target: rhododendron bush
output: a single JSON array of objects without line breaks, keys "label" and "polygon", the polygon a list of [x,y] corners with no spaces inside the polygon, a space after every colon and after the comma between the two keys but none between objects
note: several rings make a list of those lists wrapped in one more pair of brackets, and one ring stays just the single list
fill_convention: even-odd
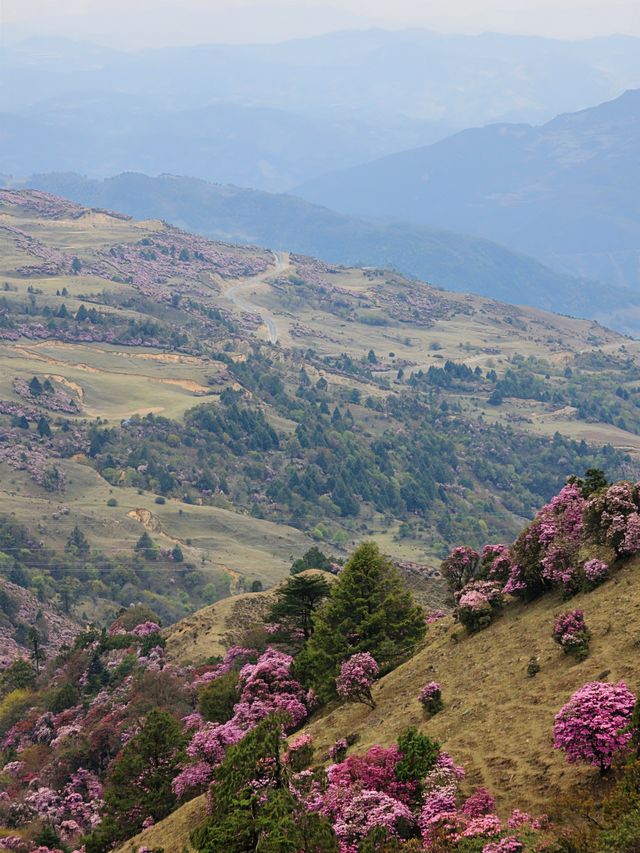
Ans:
[{"label": "rhododendron bush", "polygon": [[419,696],[419,700],[427,712],[433,715],[442,709],[441,685],[436,682],[429,682],[421,689]]},{"label": "rhododendron bush", "polygon": [[555,749],[563,749],[569,763],[584,762],[599,767],[602,773],[610,768],[615,757],[626,748],[632,737],[631,724],[636,698],[623,681],[617,684],[598,682],[588,683],[574,693],[556,716],[553,732]]},{"label": "rhododendron bush", "polygon": [[576,609],[559,615],[554,622],[553,633],[553,638],[562,648],[565,653],[574,655],[579,660],[585,659],[588,655],[590,634],[585,621],[583,611]]},{"label": "rhododendron bush", "polygon": [[360,702],[375,708],[375,703],[371,694],[371,688],[379,672],[378,664],[370,654],[365,652],[353,655],[341,665],[339,675],[336,681],[336,690],[339,697],[347,701]]}]

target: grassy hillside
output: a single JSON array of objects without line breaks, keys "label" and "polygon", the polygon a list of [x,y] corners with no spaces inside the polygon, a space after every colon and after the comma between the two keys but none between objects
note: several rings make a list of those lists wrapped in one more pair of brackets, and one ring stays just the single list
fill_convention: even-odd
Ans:
[{"label": "grassy hillside", "polygon": [[[595,323],[506,305],[480,297],[449,293],[386,271],[333,266],[302,256],[210,241],[157,221],[137,221],[36,192],[0,192],[0,511],[34,528],[50,546],[60,551],[77,523],[93,548],[112,558],[131,551],[145,530],[167,561],[175,548],[213,584],[213,598],[258,579],[267,587],[278,582],[314,539],[339,556],[364,537],[375,536],[394,559],[434,568],[453,542],[508,539],[571,472],[602,466],[612,478],[635,473],[640,453],[640,345]],[[80,597],[78,615],[101,614],[104,603]]]},{"label": "grassy hillside", "polygon": [[331,263],[387,267],[455,291],[470,291],[496,299],[591,317],[599,316],[614,301],[621,306],[634,302],[633,294],[607,287],[589,277],[577,278],[550,269],[534,259],[492,242],[423,225],[375,223],[347,216],[289,195],[278,195],[190,178],[165,175],[153,178],[141,174],[127,173],[100,181],[72,174],[33,175],[23,184],[67,197],[82,204],[123,211],[139,218],[161,218],[211,238],[281,248],[320,258]]},{"label": "grassy hillside", "polygon": [[[515,807],[552,815],[566,806],[594,795],[594,769],[568,765],[563,755],[551,749],[554,716],[571,694],[590,680],[626,681],[632,690],[638,690],[636,637],[640,629],[639,559],[628,561],[604,586],[571,599],[571,606],[582,609],[593,636],[588,660],[579,663],[563,653],[550,637],[555,617],[568,608],[557,594],[548,595],[530,605],[510,604],[502,616],[486,630],[469,637],[448,617],[430,626],[424,644],[410,660],[379,681],[372,690],[377,706],[374,710],[359,704],[326,709],[302,729],[314,737],[317,758],[327,760],[328,749],[341,737],[357,736],[354,752],[364,751],[373,744],[391,745],[406,726],[414,726],[437,740],[467,771],[465,785],[469,790],[483,784],[495,795],[500,813],[507,814]],[[205,798],[201,796],[179,809],[166,820],[123,845],[121,852],[136,849],[139,844],[164,846],[167,853],[179,853],[188,842],[188,834],[206,814]],[[435,679],[442,685],[444,710],[428,720],[417,698],[424,684]],[[527,663],[537,657],[541,670],[531,679],[527,674]],[[609,786],[596,780],[595,795],[600,798]]]}]

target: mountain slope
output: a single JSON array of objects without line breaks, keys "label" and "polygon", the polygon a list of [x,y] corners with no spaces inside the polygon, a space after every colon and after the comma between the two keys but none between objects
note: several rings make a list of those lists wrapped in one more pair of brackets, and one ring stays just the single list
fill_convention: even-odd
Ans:
[{"label": "mountain slope", "polygon": [[640,181],[637,153],[640,142],[640,90],[632,90],[613,101],[580,112],[562,115],[540,127],[500,124],[463,132],[426,148],[409,151],[308,183],[297,190],[304,198],[353,214],[386,217],[456,229],[510,245],[575,274],[588,274],[612,284],[640,289],[637,245],[640,234],[640,220],[637,203]]},{"label": "mountain slope", "polygon": [[[511,604],[492,626],[469,637],[448,617],[430,626],[423,647],[407,662],[379,681],[372,690],[377,707],[372,710],[362,704],[346,704],[325,710],[302,729],[313,736],[317,757],[324,759],[338,738],[357,735],[356,753],[376,744],[391,745],[406,726],[415,726],[437,740],[467,771],[465,787],[486,786],[496,797],[500,813],[506,815],[514,808],[523,808],[535,814],[551,812],[592,793],[594,768],[567,765],[564,755],[553,750],[552,728],[555,714],[573,692],[590,680],[626,681],[632,690],[638,688],[635,639],[640,629],[640,561],[636,558],[621,568],[610,581],[595,590],[572,598],[570,606],[582,609],[593,636],[589,658],[579,664],[562,652],[551,636],[554,618],[568,607],[558,594],[549,595],[529,605]],[[167,853],[179,853],[188,842],[188,834],[206,815],[205,796],[190,802],[163,821],[122,846],[122,853],[143,844],[151,847],[162,842]],[[419,690],[432,679],[442,684],[444,709],[432,718],[426,718],[418,699]],[[527,677],[527,664],[532,657],[538,657],[541,669],[534,678]]]},{"label": "mountain slope", "polygon": [[640,84],[638,39],[614,37],[573,42],[492,34],[473,36],[444,35],[418,30],[391,32],[369,30],[334,33],[320,37],[266,45],[201,45],[122,52],[55,38],[5,45],[0,60],[0,111],[2,115],[0,170],[22,176],[38,171],[75,169],[99,177],[125,170],[195,174],[207,179],[282,191],[322,174],[416,146],[428,144],[463,128],[498,121],[545,121],[560,112],[577,109],[616,96],[620,91]]},{"label": "mountain slope", "polygon": [[[259,581],[266,587],[278,582],[314,539],[339,556],[365,536],[375,536],[394,559],[433,567],[453,542],[508,539],[569,474],[590,466],[603,467],[611,477],[634,476],[640,455],[640,345],[596,324],[446,291],[386,271],[329,266],[312,258],[210,241],[157,221],[138,221],[88,208],[38,191],[0,191],[0,508],[30,527],[56,552],[64,549],[77,523],[88,540],[90,550],[104,555],[104,581],[72,587],[74,606],[89,617],[104,610],[105,598],[122,605],[143,599],[150,607],[165,588],[150,589],[144,574],[156,568],[171,580],[165,591],[175,601],[161,612],[165,623],[206,602]],[[197,597],[181,601],[181,582],[196,581]]]},{"label": "mountain slope", "polygon": [[[575,315],[599,318],[609,315],[612,305],[623,307],[640,303],[640,296],[596,281],[556,272],[533,259],[492,242],[427,226],[374,223],[340,214],[289,195],[277,195],[189,178],[166,175],[155,178],[140,174],[126,173],[102,181],[90,180],[74,174],[35,174],[23,184],[66,197],[83,204],[124,211],[138,218],[160,218],[215,239],[263,245],[315,256],[332,263],[388,267],[454,291],[470,291],[506,302],[531,305]],[[624,330],[640,330],[640,319],[636,328],[634,316],[627,314],[611,324]]]}]

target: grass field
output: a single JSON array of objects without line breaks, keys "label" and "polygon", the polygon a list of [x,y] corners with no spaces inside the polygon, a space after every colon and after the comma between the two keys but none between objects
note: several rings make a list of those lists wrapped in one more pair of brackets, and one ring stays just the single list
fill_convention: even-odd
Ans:
[{"label": "grass field", "polygon": [[[62,548],[76,523],[84,530],[93,546],[108,554],[131,550],[146,527],[159,546],[171,548],[177,541],[185,553],[186,558],[193,561],[204,571],[228,570],[261,580],[266,587],[277,583],[287,574],[292,561],[311,546],[310,540],[298,530],[217,507],[189,505],[170,499],[163,505],[155,505],[155,496],[149,493],[140,495],[134,488],[120,487],[115,489],[86,464],[66,460],[61,464],[67,477],[68,488],[64,494],[53,498],[33,484],[25,474],[0,466],[0,513],[8,514],[31,526],[36,519],[39,533],[52,544]],[[107,507],[107,499],[115,496],[119,504],[115,507]]]}]

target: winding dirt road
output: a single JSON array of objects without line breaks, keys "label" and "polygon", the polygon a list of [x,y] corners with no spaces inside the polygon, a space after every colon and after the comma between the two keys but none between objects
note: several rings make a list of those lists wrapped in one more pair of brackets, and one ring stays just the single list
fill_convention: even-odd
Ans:
[{"label": "winding dirt road", "polygon": [[244,291],[257,287],[255,285],[268,284],[268,279],[285,272],[290,265],[287,253],[274,251],[275,265],[263,273],[233,285],[226,291],[225,296],[237,307],[243,311],[261,316],[267,331],[269,341],[274,345],[278,340],[278,328],[273,314],[266,309],[250,302],[246,296],[241,295]]}]

